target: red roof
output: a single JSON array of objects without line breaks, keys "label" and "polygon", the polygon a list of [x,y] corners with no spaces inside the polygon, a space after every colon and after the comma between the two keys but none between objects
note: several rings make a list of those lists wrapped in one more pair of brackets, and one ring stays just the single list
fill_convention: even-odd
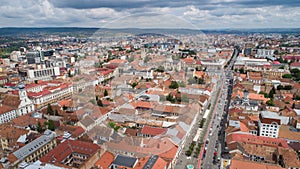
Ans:
[{"label": "red roof", "polygon": [[294,62],[290,64],[290,66],[295,67],[300,67],[300,62]]},{"label": "red roof", "polygon": [[97,144],[89,143],[91,142],[86,142],[75,140],[66,140],[53,149],[47,154],[40,159],[41,162],[50,163],[52,163],[54,159],[56,161],[54,162],[61,164],[62,161],[68,156],[72,153],[77,153],[86,155],[90,156],[97,152],[98,148],[99,150],[100,148]]},{"label": "red roof", "polygon": [[273,61],[273,64],[278,65],[281,63],[278,61]]},{"label": "red roof", "polygon": [[267,146],[278,147],[282,147],[287,148],[289,147],[286,141],[286,140],[278,138],[273,138],[258,136],[253,135],[249,134],[241,133],[231,133],[227,135],[226,140],[227,144],[229,144],[235,142],[243,142],[253,144],[263,145]]},{"label": "red roof", "polygon": [[114,155],[111,153],[107,151],[106,151],[95,164],[96,167],[106,169],[107,167],[108,169],[110,165],[114,160]]},{"label": "red roof", "polygon": [[286,56],[284,56],[284,59],[289,60],[295,59],[296,61],[296,59],[300,59],[300,55],[296,56],[290,55]]},{"label": "red roof", "polygon": [[144,126],[142,129],[141,133],[144,134],[145,134],[149,135],[154,136],[162,134],[167,131],[166,129],[162,128],[153,127],[149,126]]}]

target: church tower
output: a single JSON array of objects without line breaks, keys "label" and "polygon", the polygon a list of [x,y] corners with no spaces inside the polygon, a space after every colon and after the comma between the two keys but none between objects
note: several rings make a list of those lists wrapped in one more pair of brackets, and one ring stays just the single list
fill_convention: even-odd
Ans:
[{"label": "church tower", "polygon": [[29,113],[34,111],[34,105],[32,101],[28,98],[25,86],[22,82],[18,85],[19,93],[20,104],[17,112],[18,117],[19,116],[21,116]]}]

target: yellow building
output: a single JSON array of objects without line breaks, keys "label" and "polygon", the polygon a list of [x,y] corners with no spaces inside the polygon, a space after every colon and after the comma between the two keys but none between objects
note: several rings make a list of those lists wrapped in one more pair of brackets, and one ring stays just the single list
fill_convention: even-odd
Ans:
[{"label": "yellow building", "polygon": [[8,159],[10,163],[8,168],[19,168],[22,164],[26,163],[30,163],[34,162],[38,160],[43,156],[44,156],[51,150],[55,147],[57,146],[56,139],[56,133],[49,130],[46,130],[43,135],[34,140],[23,147],[12,153],[8,156]]}]

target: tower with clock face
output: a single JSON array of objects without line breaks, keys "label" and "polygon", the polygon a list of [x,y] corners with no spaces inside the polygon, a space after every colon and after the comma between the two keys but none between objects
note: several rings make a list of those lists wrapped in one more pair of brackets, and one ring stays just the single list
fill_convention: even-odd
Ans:
[{"label": "tower with clock face", "polygon": [[19,91],[19,95],[20,103],[18,111],[18,115],[21,116],[30,112],[34,111],[34,106],[32,101],[28,98],[25,86],[24,84],[20,83],[18,86]]},{"label": "tower with clock face", "polygon": [[22,101],[26,101],[27,95],[26,89],[24,83],[23,85],[22,83],[18,85],[19,91],[19,95],[21,103]]}]

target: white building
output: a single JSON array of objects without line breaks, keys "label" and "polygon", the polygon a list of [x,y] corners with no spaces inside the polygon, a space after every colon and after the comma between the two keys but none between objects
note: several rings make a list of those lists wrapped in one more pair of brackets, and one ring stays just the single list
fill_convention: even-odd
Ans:
[{"label": "white building", "polygon": [[27,97],[27,93],[24,85],[23,84],[19,84],[21,85],[18,85],[19,90],[13,91],[13,93],[5,95],[2,101],[2,104],[13,108],[16,112],[16,116],[21,116],[29,113],[34,111],[34,106],[32,101]]},{"label": "white building", "polygon": [[8,122],[13,119],[16,118],[17,114],[16,115],[16,110],[13,108],[9,106],[5,105],[1,105],[0,108],[0,124]]},{"label": "white building", "polygon": [[256,54],[255,57],[258,58],[273,58],[274,52],[274,50],[264,49],[258,49]]},{"label": "white building", "polygon": [[27,70],[27,75],[28,81],[41,80],[51,80],[53,76],[59,76],[60,74],[60,72],[59,67],[47,67],[44,65],[38,65],[37,69],[31,69]]},{"label": "white building", "polygon": [[10,55],[10,60],[16,62],[18,61],[19,57],[21,57],[21,51],[12,51]]},{"label": "white building", "polygon": [[21,83],[18,87],[19,89],[19,93],[20,103],[17,111],[17,115],[20,116],[25,115],[23,114],[28,114],[29,112],[33,112],[34,110],[34,105],[32,101],[28,98],[26,90],[24,85],[22,84]]},{"label": "white building", "polygon": [[60,100],[69,98],[72,96],[73,92],[73,87],[71,83],[49,83],[43,87],[41,91],[35,92],[29,92],[28,95],[32,100],[36,108],[40,108],[48,105],[49,104],[55,103]]},{"label": "white building", "polygon": [[282,124],[287,125],[289,121],[289,117],[279,116],[277,113],[268,111],[262,111],[259,117],[258,123],[259,131],[259,136],[271,137],[272,138],[277,138],[278,136],[279,131],[280,127]]}]

